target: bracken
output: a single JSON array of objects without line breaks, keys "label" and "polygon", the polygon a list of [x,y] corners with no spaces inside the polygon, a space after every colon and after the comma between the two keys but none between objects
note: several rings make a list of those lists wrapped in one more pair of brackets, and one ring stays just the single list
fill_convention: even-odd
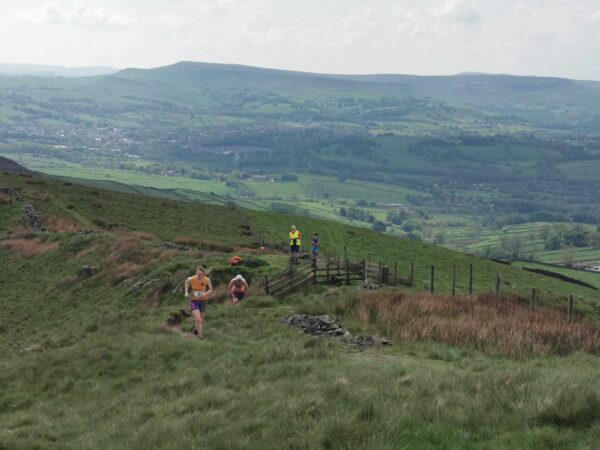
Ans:
[{"label": "bracken", "polygon": [[378,326],[386,336],[408,341],[433,341],[474,348],[490,354],[500,354],[513,357],[522,357],[530,355],[563,355],[578,351],[584,351],[596,355],[600,354],[600,330],[592,325],[584,322],[568,323],[560,312],[541,308],[531,312],[507,299],[496,300],[493,296],[483,295],[472,297],[455,297],[424,294],[386,293],[366,293],[358,300],[357,315],[362,324]]}]

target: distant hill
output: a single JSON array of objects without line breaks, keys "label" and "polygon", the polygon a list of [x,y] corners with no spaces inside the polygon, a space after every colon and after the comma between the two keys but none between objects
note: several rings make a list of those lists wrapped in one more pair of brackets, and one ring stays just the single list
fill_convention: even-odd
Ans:
[{"label": "distant hill", "polygon": [[112,77],[192,86],[210,89],[257,89],[264,91],[287,93],[292,95],[312,88],[314,95],[327,93],[334,94],[405,96],[426,96],[441,100],[473,104],[514,104],[521,101],[549,105],[598,105],[600,101],[600,92],[595,91],[600,83],[579,81],[564,78],[467,73],[445,76],[423,76],[399,74],[348,75],[326,74],[270,69],[239,65],[193,62],[183,62],[152,69],[127,69],[112,75]]},{"label": "distant hill", "polygon": [[12,160],[4,157],[0,156],[0,171],[6,174],[17,175],[31,175],[34,173]]},{"label": "distant hill", "polygon": [[0,63],[0,75],[19,76],[57,77],[84,77],[106,75],[118,72],[118,69],[103,66],[93,67],[70,67],[49,65],[29,64],[20,64]]}]

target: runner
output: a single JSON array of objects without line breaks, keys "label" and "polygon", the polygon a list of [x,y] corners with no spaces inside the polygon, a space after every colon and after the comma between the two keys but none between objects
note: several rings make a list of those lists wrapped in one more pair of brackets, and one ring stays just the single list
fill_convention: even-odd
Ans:
[{"label": "runner", "polygon": [[290,244],[291,259],[292,263],[298,263],[298,254],[300,249],[301,243],[301,232],[297,230],[296,226],[292,224],[291,230],[289,234]]},{"label": "runner", "polygon": [[239,274],[231,280],[229,284],[228,289],[230,292],[233,304],[235,305],[239,304],[239,302],[248,297],[249,293],[249,287],[246,281],[241,274]]},{"label": "runner", "polygon": [[317,264],[318,260],[320,243],[320,239],[317,233],[318,232],[313,232],[312,241],[312,252],[313,256],[314,264]]},{"label": "runner", "polygon": [[[206,307],[206,302],[213,289],[210,279],[206,275],[206,271],[204,267],[200,266],[196,270],[196,275],[193,276],[186,279],[185,286],[185,297],[190,299],[190,306],[194,317],[196,321],[196,332],[193,334],[197,334],[199,339],[203,339],[203,323]],[[189,291],[190,285],[192,289],[191,298]]]}]

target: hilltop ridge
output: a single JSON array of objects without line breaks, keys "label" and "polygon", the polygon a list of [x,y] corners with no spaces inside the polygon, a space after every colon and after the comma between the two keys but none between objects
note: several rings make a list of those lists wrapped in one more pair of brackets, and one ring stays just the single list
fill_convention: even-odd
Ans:
[{"label": "hilltop ridge", "polygon": [[12,160],[11,159],[0,156],[0,171],[6,174],[19,175],[33,175],[33,172]]}]

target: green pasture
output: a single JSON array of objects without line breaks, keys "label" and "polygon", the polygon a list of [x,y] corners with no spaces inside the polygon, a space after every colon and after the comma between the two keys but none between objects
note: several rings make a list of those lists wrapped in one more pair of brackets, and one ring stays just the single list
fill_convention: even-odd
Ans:
[{"label": "green pasture", "polygon": [[515,261],[510,264],[516,267],[523,267],[535,269],[540,269],[565,275],[574,279],[582,281],[600,289],[600,273],[589,271],[558,266],[554,265],[542,264],[526,261]]}]

